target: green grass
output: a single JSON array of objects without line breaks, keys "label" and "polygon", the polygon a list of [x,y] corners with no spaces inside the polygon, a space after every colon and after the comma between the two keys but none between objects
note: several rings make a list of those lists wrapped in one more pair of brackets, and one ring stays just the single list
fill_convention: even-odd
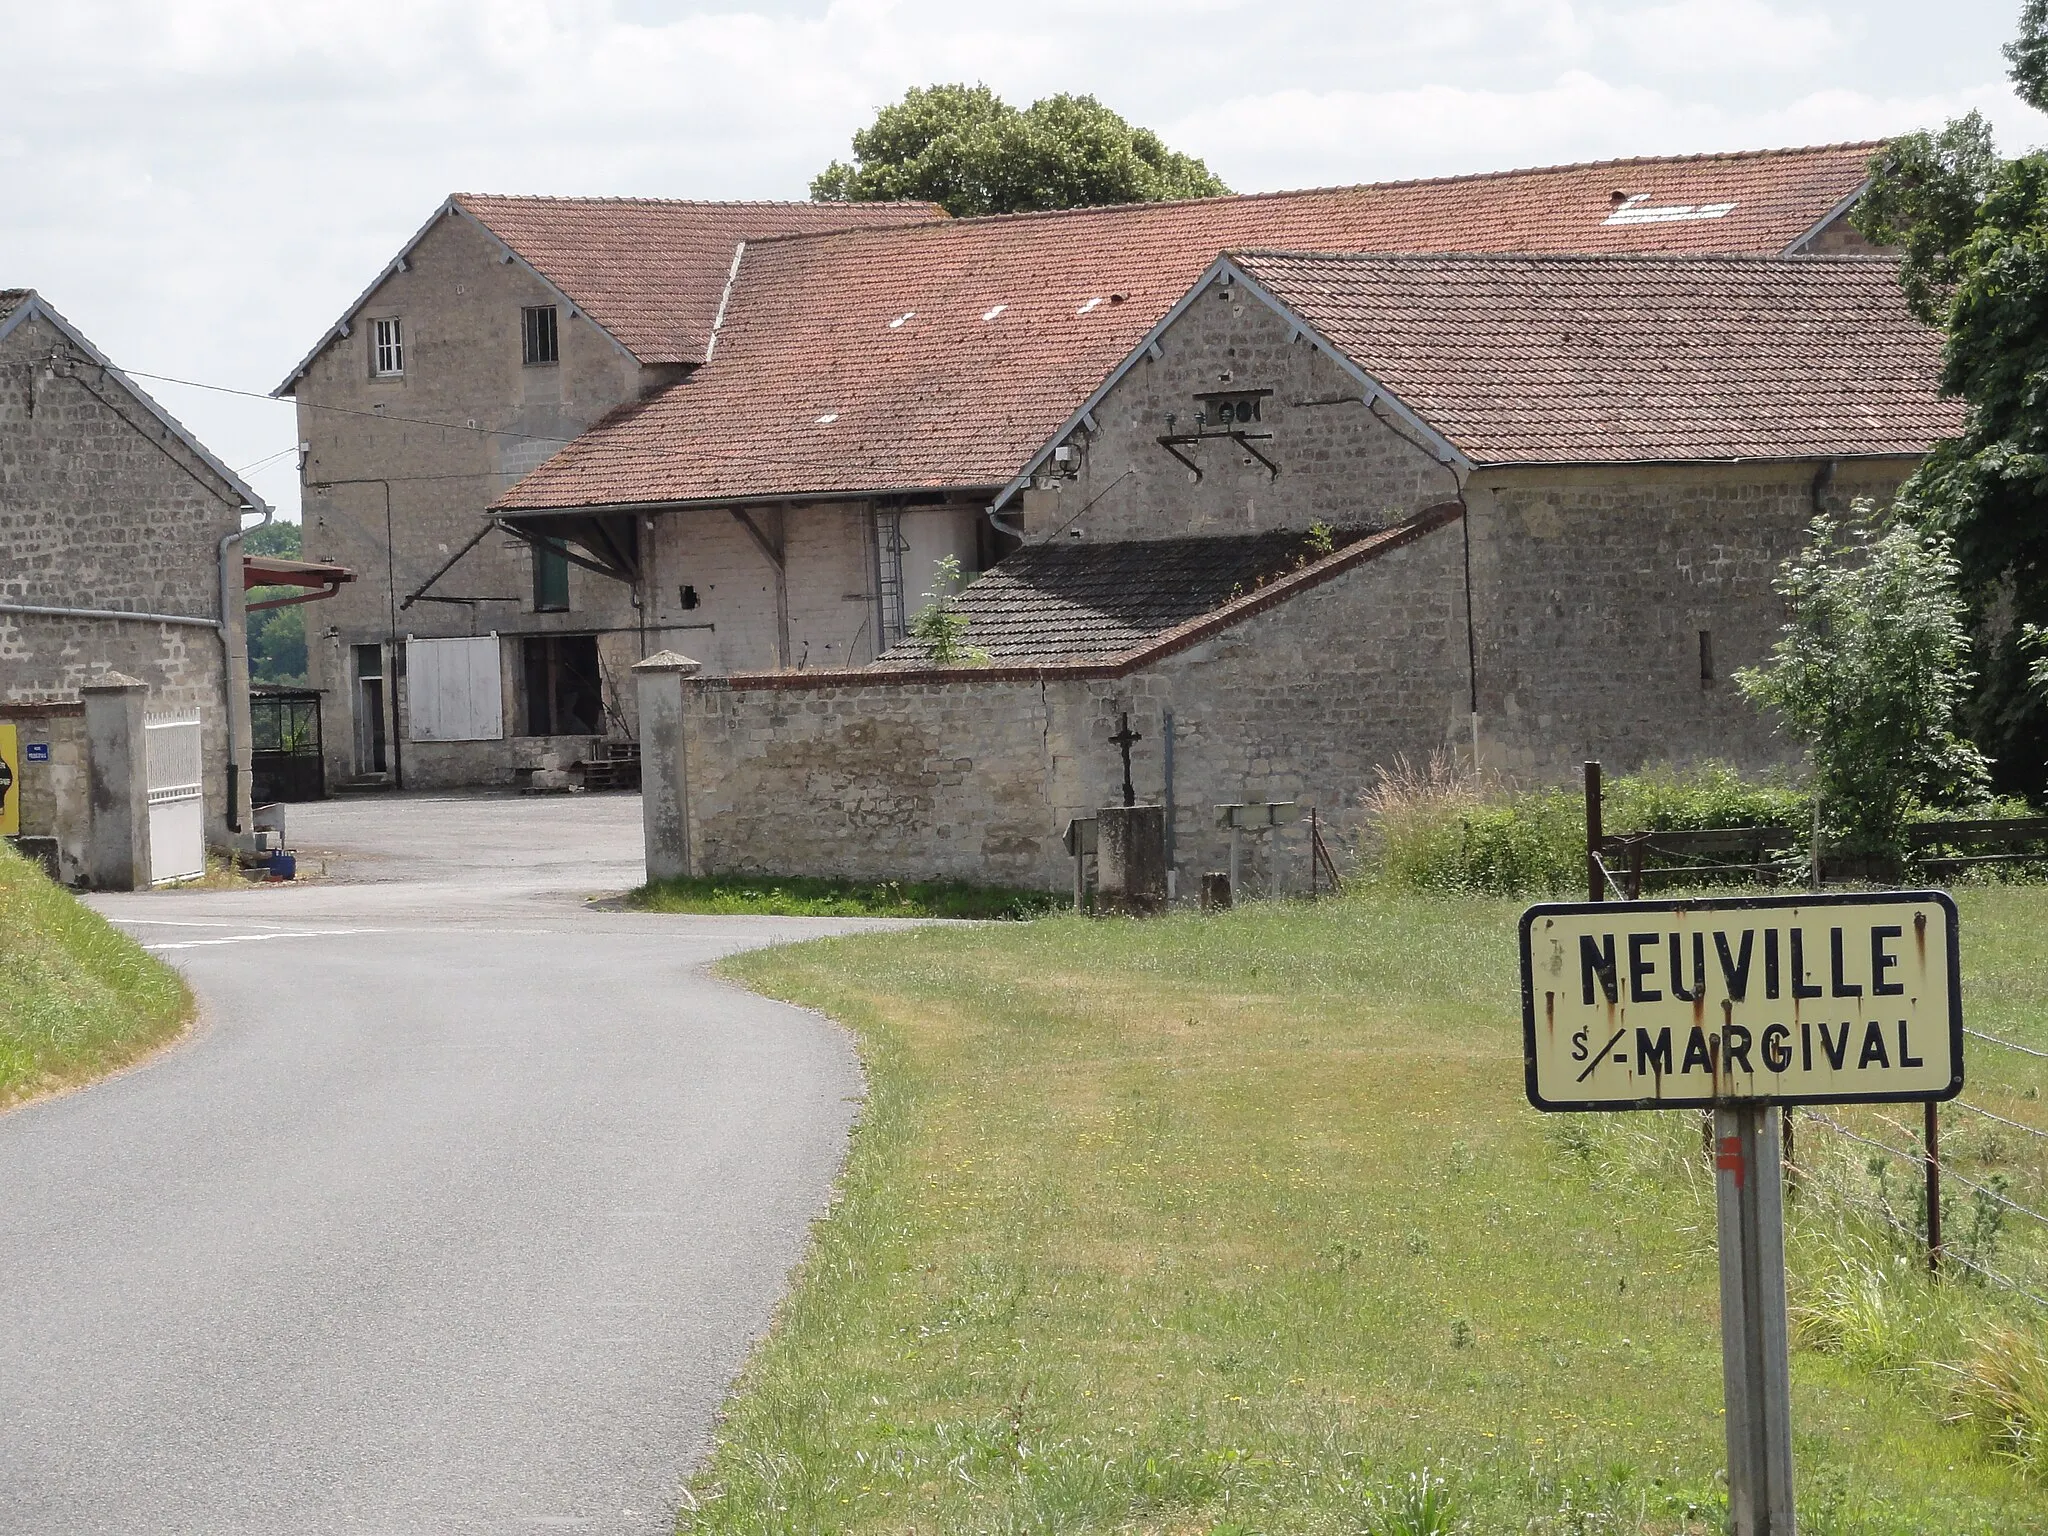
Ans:
[{"label": "green grass", "polygon": [[968,919],[1023,919],[1041,915],[1057,907],[1060,899],[1043,892],[939,882],[896,882],[864,883],[808,877],[717,876],[652,882],[628,893],[628,906],[658,912],[728,915],[918,917]]},{"label": "green grass", "polygon": [[[1225,917],[924,929],[753,952],[726,969],[766,992],[825,1009],[857,1032],[871,1084],[842,1189],[774,1332],[747,1369],[681,1525],[688,1531],[1668,1532],[1718,1530],[1720,1374],[1711,1191],[1692,1114],[1541,1118],[1522,1099],[1513,922],[1519,903],[1368,892],[1320,907],[1251,905]],[[1917,1364],[1926,1347],[1965,1347],[1976,1314],[2009,1320],[2009,1303],[1969,1286],[1929,1290],[1816,1194],[1794,1207],[1795,1301],[1817,1304],[1863,1234],[1899,1318],[1875,1358],[1816,1329],[1794,1364],[1803,1532],[1995,1534],[2048,1527],[2048,1494],[1972,1423],[1952,1423],[1951,1373]],[[2048,894],[1976,892],[1963,901],[1972,1016],[1982,1027],[2047,1046]],[[2009,1066],[1976,1053],[1971,1070],[1987,1081]]]},{"label": "green grass", "polygon": [[190,1014],[191,999],[178,975],[46,877],[0,841],[0,1107],[115,1070],[178,1033]]}]

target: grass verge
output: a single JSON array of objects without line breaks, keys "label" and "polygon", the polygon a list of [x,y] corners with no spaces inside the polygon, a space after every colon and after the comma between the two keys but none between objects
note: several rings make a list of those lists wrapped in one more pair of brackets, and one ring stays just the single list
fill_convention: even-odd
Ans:
[{"label": "grass verge", "polygon": [[[842,1188],[778,1324],[746,1372],[681,1525],[688,1531],[1675,1532],[1719,1530],[1720,1375],[1711,1194],[1695,1115],[1539,1117],[1522,1100],[1512,903],[1367,892],[1342,902],[1136,923],[1060,918],[1004,929],[925,929],[756,952],[725,963],[730,975],[848,1022],[859,1038],[871,1085]],[[1794,1360],[1803,1530],[1819,1536],[2048,1529],[2048,1494],[1968,1424],[1950,1424],[1937,1375],[1809,1347]],[[1965,897],[1965,958],[1987,1028],[2048,1045],[2038,981],[2048,956],[2048,895],[2014,889]],[[1836,1274],[1840,1233],[1795,1231],[1795,1297]]]},{"label": "grass verge", "polygon": [[1060,899],[1043,892],[936,882],[883,882],[870,884],[808,877],[720,876],[657,881],[637,888],[626,897],[628,907],[654,912],[726,915],[910,917],[1005,920],[1037,917],[1055,909]]},{"label": "grass verge", "polygon": [[177,974],[0,842],[0,1107],[112,1072],[177,1034],[191,1014],[191,997]]}]

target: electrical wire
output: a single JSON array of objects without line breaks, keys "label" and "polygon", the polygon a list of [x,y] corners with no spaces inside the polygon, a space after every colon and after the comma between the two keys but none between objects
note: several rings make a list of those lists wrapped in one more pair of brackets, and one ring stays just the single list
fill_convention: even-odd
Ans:
[{"label": "electrical wire", "polygon": [[[362,410],[302,401],[293,401],[310,409],[383,421],[399,422],[522,440],[567,444],[576,438],[521,432],[397,415],[375,410]],[[272,395],[120,367],[119,371],[129,376],[277,404],[288,403]],[[91,359],[73,358],[74,362],[98,367]]]}]

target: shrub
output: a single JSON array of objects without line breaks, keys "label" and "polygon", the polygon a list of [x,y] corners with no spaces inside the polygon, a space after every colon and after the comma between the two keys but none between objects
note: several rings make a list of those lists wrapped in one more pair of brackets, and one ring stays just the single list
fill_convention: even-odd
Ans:
[{"label": "shrub", "polygon": [[1779,827],[1803,829],[1809,824],[1811,801],[1809,793],[1785,783],[1746,780],[1728,764],[1708,763],[1682,773],[1668,768],[1653,768],[1633,776],[1619,778],[1605,788],[1605,822],[1614,829],[1666,831],[1740,827]]},{"label": "shrub", "polygon": [[1904,853],[1903,828],[1917,804],[1966,805],[1982,798],[1989,769],[1981,753],[1955,731],[1956,712],[1974,677],[1955,560],[1949,541],[1903,524],[1887,525],[1867,500],[1860,500],[1846,529],[1824,515],[1811,521],[1807,546],[1785,564],[1774,585],[1791,614],[1767,663],[1735,674],[1743,694],[1773,711],[1808,753],[1827,831],[1847,850],[1896,857]]},{"label": "shrub", "polygon": [[[1582,794],[1559,787],[1518,791],[1464,768],[1441,752],[1420,770],[1404,758],[1381,772],[1363,800],[1370,825],[1369,847],[1382,880],[1414,890],[1501,895],[1570,895],[1584,888],[1585,826]],[[1810,815],[1807,794],[1783,784],[1747,781],[1727,765],[1709,764],[1690,770],[1658,769],[1610,780],[1604,788],[1605,819],[1608,830],[1671,830],[1750,826],[1804,827]]]}]

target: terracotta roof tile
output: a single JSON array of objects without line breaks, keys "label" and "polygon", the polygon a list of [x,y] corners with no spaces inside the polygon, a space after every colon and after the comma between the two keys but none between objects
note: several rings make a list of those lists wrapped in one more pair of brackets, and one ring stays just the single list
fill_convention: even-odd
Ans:
[{"label": "terracotta roof tile", "polygon": [[[709,362],[684,383],[615,415],[513,488],[497,505],[511,509],[1002,485],[1224,249],[1247,246],[1334,250],[1781,251],[1799,240],[1861,187],[1872,145],[1611,163],[1443,180],[958,221],[750,243]],[[1632,216],[1612,222],[1628,197]]]},{"label": "terracotta roof tile", "polygon": [[1475,462],[1603,462],[1917,454],[1961,428],[1962,405],[1937,396],[1940,337],[1908,314],[1892,259],[1861,257],[1422,257],[1244,253],[1235,263]]},{"label": "terracotta roof tile", "polygon": [[802,233],[943,219],[943,211],[928,203],[837,204],[802,202],[714,202],[457,194],[453,200],[556,286],[643,363],[701,361],[738,243]]}]

